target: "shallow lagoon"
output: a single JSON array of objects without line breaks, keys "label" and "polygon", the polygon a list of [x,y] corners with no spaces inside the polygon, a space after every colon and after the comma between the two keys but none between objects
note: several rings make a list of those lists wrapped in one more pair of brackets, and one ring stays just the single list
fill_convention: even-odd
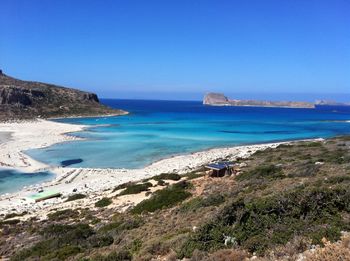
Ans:
[{"label": "shallow lagoon", "polygon": [[9,193],[17,191],[21,189],[25,186],[33,185],[38,183],[42,183],[43,182],[48,181],[54,178],[54,174],[47,172],[28,173],[24,173],[10,169],[0,169],[0,194]]},{"label": "shallow lagoon", "polygon": [[64,119],[58,121],[76,124],[84,124],[92,126],[85,131],[73,134],[87,139],[83,141],[76,141],[59,144],[43,149],[27,151],[29,155],[40,161],[57,166],[63,161],[74,159],[82,159],[83,161],[72,166],[78,167],[125,168],[140,168],[160,159],[179,154],[194,152],[211,148],[247,144],[321,137],[325,138],[345,134],[350,134],[350,112],[347,108],[307,109],[241,107],[216,107],[204,106],[199,102],[125,100],[102,100],[105,104],[117,108],[121,108],[130,112],[128,116],[113,117]]}]

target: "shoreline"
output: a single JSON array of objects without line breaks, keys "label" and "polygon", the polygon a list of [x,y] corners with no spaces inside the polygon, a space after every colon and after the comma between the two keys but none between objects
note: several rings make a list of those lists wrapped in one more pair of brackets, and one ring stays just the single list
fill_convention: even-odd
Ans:
[{"label": "shoreline", "polygon": [[129,115],[130,113],[130,112],[122,110],[119,110],[122,112],[110,114],[106,114],[90,115],[75,115],[64,117],[52,117],[45,119],[48,120],[55,120],[66,119],[83,118],[92,118],[109,117],[122,116]]},{"label": "shoreline", "polygon": [[14,122],[4,122],[0,123],[0,130],[4,132],[11,132],[11,139],[5,142],[0,144],[0,167],[10,167],[25,172],[35,172],[43,169],[47,169],[49,166],[32,158],[23,152],[30,149],[38,149],[50,146],[54,144],[69,141],[80,140],[79,137],[68,135],[69,133],[81,131],[89,126],[60,123],[46,120],[38,119],[37,120]]},{"label": "shoreline", "polygon": [[[234,160],[240,157],[242,158],[247,157],[259,150],[264,150],[268,148],[274,148],[281,144],[287,144],[296,141],[289,141],[215,148],[207,150],[178,155],[162,159],[140,169],[83,168],[65,167],[51,167],[44,163],[38,162],[22,152],[29,149],[46,147],[54,144],[68,141],[81,140],[80,138],[68,134],[72,132],[81,131],[92,126],[63,123],[45,120],[38,120],[34,121],[17,123],[0,123],[0,129],[6,131],[11,131],[13,138],[7,142],[0,144],[0,166],[5,163],[8,167],[29,172],[44,170],[48,170],[56,175],[53,180],[39,184],[27,186],[16,192],[4,194],[0,195],[0,214],[5,214],[9,213],[15,209],[19,213],[26,211],[33,214],[40,211],[42,218],[52,209],[67,207],[65,199],[75,191],[78,193],[83,193],[88,195],[83,204],[86,207],[94,207],[94,203],[99,197],[110,196],[114,187],[127,182],[138,181],[149,178],[162,173],[175,173],[182,174],[190,172],[199,168],[204,165],[220,160]],[[57,191],[62,194],[62,198],[55,198],[41,202],[35,203],[28,199],[28,196],[36,193],[40,187],[47,191]],[[69,207],[79,207],[75,204],[82,204],[73,201],[68,204]]]}]

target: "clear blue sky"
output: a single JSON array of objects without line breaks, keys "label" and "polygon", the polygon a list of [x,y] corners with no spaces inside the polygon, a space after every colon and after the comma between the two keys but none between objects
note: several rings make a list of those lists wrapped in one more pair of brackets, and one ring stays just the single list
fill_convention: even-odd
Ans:
[{"label": "clear blue sky", "polygon": [[244,0],[236,1],[176,0],[142,1],[126,0],[120,1],[56,0],[0,0],[0,67],[8,74],[19,78],[54,83],[96,92],[102,97],[183,99],[199,99],[206,91],[216,91],[239,97],[286,98],[304,98],[300,93],[305,93],[308,99],[330,97],[350,100],[350,0]]}]

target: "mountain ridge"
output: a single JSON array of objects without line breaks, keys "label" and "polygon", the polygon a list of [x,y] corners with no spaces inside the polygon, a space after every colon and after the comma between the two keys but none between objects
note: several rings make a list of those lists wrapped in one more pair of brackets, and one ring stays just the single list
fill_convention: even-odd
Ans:
[{"label": "mountain ridge", "polygon": [[44,118],[57,118],[64,117],[87,116],[112,115],[122,115],[128,113],[122,110],[113,109],[103,105],[99,102],[97,94],[76,89],[45,83],[34,81],[26,81],[14,78],[5,74],[0,69],[0,121],[9,120]]}]

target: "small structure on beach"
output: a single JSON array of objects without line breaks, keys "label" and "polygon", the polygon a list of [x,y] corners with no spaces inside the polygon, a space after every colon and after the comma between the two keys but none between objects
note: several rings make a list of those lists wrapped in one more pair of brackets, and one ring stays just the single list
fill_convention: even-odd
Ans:
[{"label": "small structure on beach", "polygon": [[37,202],[43,201],[49,199],[62,196],[60,195],[62,194],[56,191],[45,191],[41,192],[38,193],[34,194],[33,194],[28,197],[29,199],[34,201]]},{"label": "small structure on beach", "polygon": [[235,163],[231,162],[216,162],[218,163],[214,163],[206,165],[205,168],[210,170],[211,171],[210,174],[211,177],[222,177],[226,175],[229,175],[234,174],[234,168],[236,165]]}]

